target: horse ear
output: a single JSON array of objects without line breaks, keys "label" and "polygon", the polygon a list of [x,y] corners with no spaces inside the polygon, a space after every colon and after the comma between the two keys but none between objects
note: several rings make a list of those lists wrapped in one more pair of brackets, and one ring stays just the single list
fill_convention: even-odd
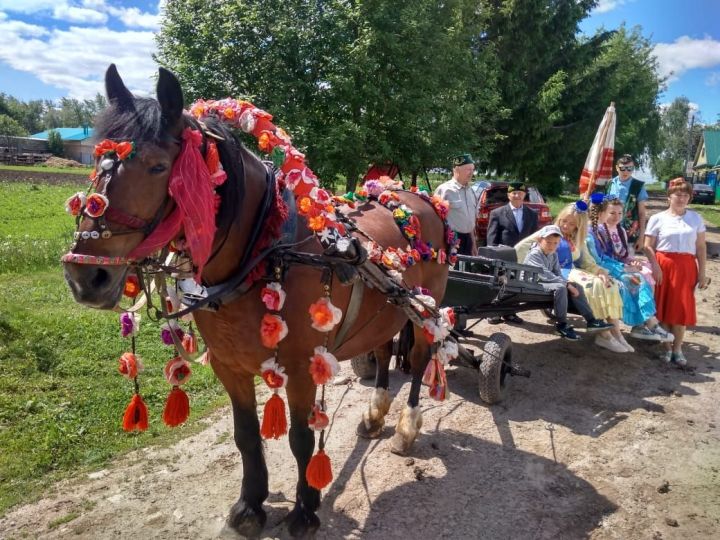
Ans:
[{"label": "horse ear", "polygon": [[133,109],[134,107],[133,95],[124,84],[116,68],[115,64],[111,64],[106,71],[105,78],[106,91],[109,102],[121,109]]},{"label": "horse ear", "polygon": [[159,71],[159,76],[157,86],[157,98],[160,103],[163,117],[171,124],[181,118],[183,112],[184,102],[181,86],[174,74],[160,66]]}]

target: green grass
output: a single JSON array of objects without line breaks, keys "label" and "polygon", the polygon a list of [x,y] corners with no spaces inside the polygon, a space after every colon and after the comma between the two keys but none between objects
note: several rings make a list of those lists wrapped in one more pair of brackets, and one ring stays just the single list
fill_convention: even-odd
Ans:
[{"label": "green grass", "polygon": [[17,165],[0,165],[0,170],[8,170],[26,172],[31,172],[35,171],[45,172],[66,173],[87,176],[92,171],[93,167],[54,167],[42,165],[27,166]]},{"label": "green grass", "polygon": [[200,429],[197,420],[227,402],[227,397],[209,367],[193,366],[193,377],[185,386],[191,401],[191,421],[173,432],[163,425],[160,417],[169,388],[162,375],[162,367],[172,356],[172,349],[161,344],[158,325],[143,317],[137,350],[145,364],[145,371],[140,377],[141,391],[150,411],[150,428],[146,433],[125,434],[121,428],[122,414],[132,394],[132,383],[117,373],[117,358],[129,348],[129,342],[119,336],[118,314],[87,309],[75,303],[63,279],[58,257],[67,247],[74,220],[64,213],[63,202],[74,189],[55,186],[34,186],[20,183],[0,183],[0,356],[0,516],[12,506],[41,495],[50,482],[81,471],[102,468],[120,453],[152,444],[164,444]]}]

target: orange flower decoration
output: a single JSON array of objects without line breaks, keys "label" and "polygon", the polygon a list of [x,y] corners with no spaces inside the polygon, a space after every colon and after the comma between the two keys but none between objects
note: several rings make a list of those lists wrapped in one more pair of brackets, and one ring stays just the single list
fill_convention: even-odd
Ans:
[{"label": "orange flower decoration", "polygon": [[134,379],[143,368],[143,366],[139,358],[132,353],[126,352],[120,357],[118,371],[125,377],[129,379]]},{"label": "orange flower decoration", "polygon": [[313,380],[316,385],[321,385],[325,384],[339,372],[339,365],[337,360],[325,347],[319,346],[314,349],[314,354],[310,360],[309,372],[312,376]]},{"label": "orange flower decoration", "polygon": [[298,203],[298,210],[301,215],[306,215],[310,213],[314,209],[315,203],[310,197],[305,196],[301,197]]},{"label": "orange flower decoration", "polygon": [[274,134],[269,131],[263,131],[258,138],[258,145],[260,150],[265,153],[269,154],[278,143],[278,139]]},{"label": "orange flower decoration", "polygon": [[287,335],[288,331],[287,325],[279,316],[267,313],[263,317],[260,328],[260,333],[263,346],[272,349],[274,349],[281,340]]},{"label": "orange flower decoration", "polygon": [[86,203],[86,197],[85,193],[79,192],[67,199],[65,204],[65,208],[68,213],[73,216],[77,216],[81,214],[82,210]]},{"label": "orange flower decoration", "polygon": [[328,298],[324,297],[311,305],[309,309],[309,313],[311,318],[311,324],[314,329],[323,332],[329,332],[342,318],[342,311],[333,305]]},{"label": "orange flower decoration", "polygon": [[95,145],[94,150],[94,155],[97,157],[103,156],[103,155],[114,152],[117,144],[113,141],[106,139]]},{"label": "orange flower decoration", "polygon": [[139,283],[138,277],[135,275],[128,275],[125,283],[124,288],[123,294],[130,298],[136,298],[140,292],[141,289]]},{"label": "orange flower decoration", "polygon": [[125,141],[117,144],[116,149],[115,149],[120,160],[124,160],[129,158],[133,156],[135,150],[134,143]]},{"label": "orange flower decoration", "polygon": [[319,215],[314,217],[310,217],[308,220],[308,225],[311,230],[315,232],[322,231],[325,227],[326,219],[323,215]]}]

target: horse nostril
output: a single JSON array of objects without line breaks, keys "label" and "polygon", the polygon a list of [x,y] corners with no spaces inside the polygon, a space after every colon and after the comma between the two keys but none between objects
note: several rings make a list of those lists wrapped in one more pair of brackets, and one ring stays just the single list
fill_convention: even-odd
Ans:
[{"label": "horse nostril", "polygon": [[102,268],[98,268],[92,280],[91,284],[93,288],[102,288],[105,284],[109,282],[110,278],[109,274],[106,270]]}]

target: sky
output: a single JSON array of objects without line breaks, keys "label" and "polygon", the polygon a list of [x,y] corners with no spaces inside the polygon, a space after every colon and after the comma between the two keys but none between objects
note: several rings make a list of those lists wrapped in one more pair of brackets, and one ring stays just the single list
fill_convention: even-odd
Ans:
[{"label": "sky", "polygon": [[[102,79],[105,70],[110,63],[115,63],[128,87],[137,94],[146,95],[152,93],[157,66],[151,57],[156,49],[154,37],[160,26],[162,8],[167,0],[0,0],[0,91],[25,101],[33,99],[92,98],[97,92],[104,93]],[[666,87],[659,99],[661,104],[670,103],[676,96],[686,96],[697,108],[697,117],[706,122],[716,122],[720,113],[720,0],[600,0],[599,5],[580,25],[581,33],[592,34],[599,28],[614,29],[624,23],[628,27],[641,26],[643,35],[654,44],[661,75],[667,77]]]}]

